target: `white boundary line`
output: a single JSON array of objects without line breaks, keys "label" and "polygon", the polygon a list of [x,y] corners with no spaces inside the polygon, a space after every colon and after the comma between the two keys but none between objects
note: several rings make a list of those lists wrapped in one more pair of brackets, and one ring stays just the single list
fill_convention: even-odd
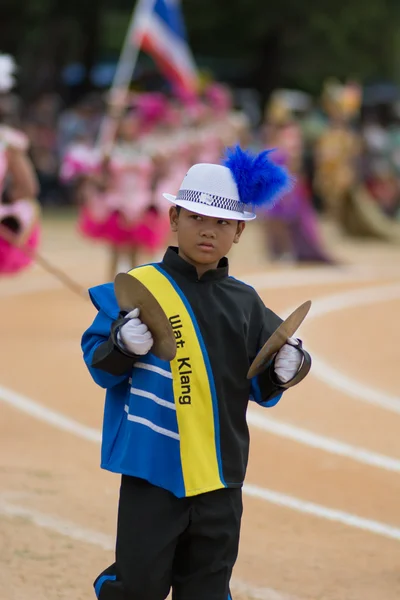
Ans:
[{"label": "white boundary line", "polygon": [[[255,410],[249,410],[247,414],[247,422],[252,426],[277,436],[289,439],[298,443],[336,455],[341,456],[366,465],[394,472],[400,472],[400,460],[383,455],[330,438],[309,431],[268,417]],[[56,428],[91,442],[101,443],[101,432],[95,429],[82,424],[60,413],[46,407],[17,392],[0,385],[0,400],[29,415]]]},{"label": "white boundary line", "polygon": [[[399,274],[399,269],[380,267],[375,270],[362,267],[328,268],[320,268],[299,270],[289,273],[267,273],[250,275],[245,279],[249,284],[271,288],[278,287],[305,286],[311,283],[330,283],[342,281],[359,281]],[[354,398],[400,415],[400,398],[360,383],[327,363],[312,351],[313,359],[313,367],[310,374],[329,386]],[[379,301],[387,301],[400,298],[400,285],[376,286],[327,296],[314,301],[311,311],[305,323],[311,320],[341,309],[370,304]],[[0,292],[0,297],[18,294],[43,291],[44,286],[35,281],[26,282],[15,290],[3,288]],[[57,282],[49,287],[55,287]]]},{"label": "white boundary line", "polygon": [[[310,284],[367,281],[372,278],[381,278],[400,275],[400,269],[388,267],[367,268],[355,266],[338,268],[332,267],[319,267],[308,269],[300,269],[290,272],[257,273],[244,279],[249,284],[265,289],[298,286],[304,287]],[[313,358],[313,366],[311,374],[329,386],[342,392],[349,396],[380,407],[400,415],[400,398],[360,383],[336,369],[312,352]],[[370,304],[379,301],[385,301],[400,298],[400,284],[377,286],[331,295],[318,299],[314,302],[305,324],[311,320],[341,309]],[[59,287],[58,282],[48,280],[49,286],[44,286],[42,281],[21,281],[21,286],[0,289],[0,297],[18,294],[38,292],[55,287]]]},{"label": "white boundary line", "polygon": [[11,503],[0,497],[0,514],[9,517],[15,517],[26,518],[34,524],[38,526],[52,531],[75,540],[88,543],[99,547],[107,551],[112,551],[114,548],[114,543],[112,537],[95,531],[83,528],[72,522],[60,519],[40,512],[34,509],[28,508]]},{"label": "white boundary line", "polygon": [[101,443],[101,433],[99,430],[86,426],[56,411],[50,409],[36,402],[25,396],[0,385],[0,400],[6,403],[36,419],[46,423],[60,430],[70,433],[79,438],[92,442]]},{"label": "white boundary line", "polygon": [[257,289],[282,289],[296,287],[301,287],[338,284],[367,282],[373,280],[381,280],[387,278],[400,277],[400,268],[391,266],[379,266],[373,267],[361,265],[348,265],[350,266],[336,267],[331,266],[304,268],[298,267],[291,270],[285,270],[270,272],[263,272],[246,275],[238,278]]},{"label": "white boundary line", "polygon": [[[312,375],[324,383],[352,397],[395,413],[400,415],[400,397],[375,389],[369,385],[360,383],[335,368],[327,363],[311,350],[307,343],[307,348],[311,353],[313,360]],[[310,321],[340,310],[373,304],[377,302],[387,302],[400,298],[400,284],[377,286],[327,296],[314,301],[311,310],[302,327],[306,327]],[[285,312],[288,316],[292,312],[293,308]]]},{"label": "white boundary line", "polygon": [[[343,267],[325,267],[297,268],[285,271],[258,272],[253,274],[238,276],[241,280],[258,289],[282,289],[296,287],[306,287],[312,285],[329,285],[345,283],[366,282],[373,280],[395,277],[400,277],[400,267],[384,266],[369,267],[361,265],[350,265]],[[26,278],[22,276],[3,280],[9,286],[3,286],[0,290],[0,298],[46,291],[62,288],[61,283],[40,269],[33,269],[25,275],[33,275]],[[82,267],[82,263],[68,264],[68,270],[74,271],[76,266]]]},{"label": "white boundary line", "polygon": [[338,456],[345,457],[357,462],[385,470],[400,473],[400,460],[373,452],[363,448],[355,446],[324,436],[316,434],[308,430],[300,428],[284,422],[262,415],[260,411],[250,410],[247,413],[247,421],[251,426],[280,437],[288,439],[306,446],[327,452]]},{"label": "white boundary line", "polygon": [[[296,511],[343,524],[359,529],[397,540],[400,540],[400,529],[392,526],[375,521],[362,518],[358,516],[339,511],[270,490],[249,484],[244,487],[245,493],[249,495],[276,505],[282,506]],[[0,399],[4,400],[15,407],[43,421],[83,439],[96,442],[100,442],[101,432],[83,425],[61,414],[46,408],[21,395],[0,386]]]},{"label": "white boundary line", "polygon": [[244,488],[244,492],[248,495],[261,500],[305,514],[321,518],[372,533],[396,540],[400,542],[400,528],[395,527],[347,513],[302,500],[297,498],[250,484],[245,484]]},{"label": "white boundary line", "polygon": [[[99,532],[81,527],[75,523],[48,515],[33,509],[13,504],[0,497],[0,515],[13,518],[17,517],[26,519],[35,525],[67,537],[74,540],[96,546],[106,551],[113,551],[115,546],[114,537]],[[252,586],[240,580],[232,579],[232,588],[238,593],[246,594],[255,600],[300,600],[299,598],[268,588],[264,588]]]},{"label": "white boundary line", "polygon": [[[337,522],[394,539],[400,540],[400,529],[391,526],[325,507],[249,484],[245,486],[245,492],[251,496],[304,513]],[[389,300],[400,297],[400,285],[390,285],[370,288],[333,295],[315,301],[308,320],[345,308],[362,305],[366,305],[379,301]],[[278,435],[306,440],[308,444],[329,451],[346,456],[351,452],[353,459],[397,471],[398,467],[396,460],[385,457],[326,438],[283,424],[279,425],[275,424],[271,426]],[[95,430],[37,404],[25,397],[0,386],[0,395],[15,407],[33,416],[87,440],[99,442],[101,435],[99,431]],[[400,413],[400,399],[363,386],[332,369],[327,376],[323,361],[314,356],[314,375],[337,388],[349,392],[370,402]],[[292,273],[296,277],[290,278],[288,273],[275,273],[275,287],[284,287],[294,285],[305,286],[307,283],[304,271]],[[257,285],[267,284],[268,287],[274,287],[273,273],[259,276],[248,276],[247,281]],[[321,283],[321,270],[317,274],[313,269],[311,277],[317,285]],[[355,273],[348,272],[342,280],[355,280]],[[332,277],[328,275],[325,281],[332,282]],[[342,379],[338,386],[338,374]],[[337,273],[333,279],[338,282]],[[364,279],[366,275],[358,273]],[[264,422],[263,429],[268,426]]]}]

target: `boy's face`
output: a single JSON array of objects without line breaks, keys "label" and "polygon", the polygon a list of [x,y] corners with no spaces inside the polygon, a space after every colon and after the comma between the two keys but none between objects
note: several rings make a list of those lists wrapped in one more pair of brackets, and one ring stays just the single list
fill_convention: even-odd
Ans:
[{"label": "boy's face", "polygon": [[228,253],[233,243],[238,243],[245,226],[244,221],[218,219],[213,217],[203,216],[189,211],[183,208],[178,212],[175,206],[170,208],[170,219],[172,231],[177,233],[179,252],[182,257],[195,266],[214,268],[218,265],[219,260]]}]

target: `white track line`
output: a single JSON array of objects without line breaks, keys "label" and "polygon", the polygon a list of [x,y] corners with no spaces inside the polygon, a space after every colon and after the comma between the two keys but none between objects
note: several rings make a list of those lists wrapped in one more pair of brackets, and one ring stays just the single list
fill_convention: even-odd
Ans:
[{"label": "white track line", "polygon": [[[395,472],[400,472],[400,460],[372,452],[366,449],[358,447],[330,438],[309,431],[265,416],[257,411],[249,410],[247,414],[247,420],[250,425],[278,436],[286,438],[310,447],[319,449],[332,454],[345,457],[360,463]],[[0,386],[0,400],[33,417],[52,426],[86,440],[97,443],[101,443],[101,431],[84,425],[60,413],[50,409],[34,401],[3,386]]]},{"label": "white track line", "polygon": [[[244,491],[249,495],[287,508],[351,526],[360,529],[394,539],[400,540],[400,529],[378,522],[370,520],[305,501],[270,490],[262,488],[250,484],[245,486]],[[29,414],[56,427],[83,439],[95,442],[99,442],[101,435],[100,431],[85,426],[61,414],[46,408],[21,395],[0,386],[0,399]]]},{"label": "white track line", "polygon": [[316,355],[311,348],[311,352],[313,359],[313,367],[311,372],[317,379],[335,389],[355,399],[378,407],[384,409],[393,413],[400,414],[400,398],[369,386],[355,380],[332,366]]},{"label": "white track line", "polygon": [[263,272],[246,275],[238,278],[257,289],[270,289],[274,288],[281,289],[296,287],[301,287],[327,285],[338,283],[354,283],[367,282],[373,280],[381,280],[387,278],[400,277],[400,268],[391,266],[378,266],[374,267],[359,265],[351,265],[343,267],[320,267],[304,268],[298,267],[292,270],[282,270],[278,272]]},{"label": "white track line", "polygon": [[232,589],[235,594],[240,594],[252,600],[300,600],[299,597],[291,595],[269,588],[263,588],[250,585],[234,578],[233,577],[231,584]]},{"label": "white track line", "polygon": [[379,302],[395,300],[400,298],[400,283],[383,285],[347,291],[319,298],[313,301],[312,307],[305,323],[309,321],[333,312],[355,307],[365,306]]},{"label": "white track line", "polygon": [[[347,395],[362,401],[385,409],[400,415],[400,397],[378,390],[367,384],[360,383],[327,363],[308,347],[313,359],[312,375],[331,387],[345,393]],[[391,285],[377,286],[331,295],[315,300],[309,314],[303,324],[303,329],[310,321],[340,310],[400,299],[400,284]],[[287,316],[292,312],[293,308],[285,312]]]},{"label": "white track line", "polygon": [[[396,539],[400,539],[400,529],[321,506],[248,484],[245,488],[247,494],[281,506],[309,514]],[[333,453],[347,456],[364,463],[396,471],[398,467],[396,460],[320,436],[280,423],[268,424],[264,422],[262,428],[269,428],[272,432]],[[0,386],[0,397],[15,407],[58,428],[90,441],[100,442],[101,432],[85,426],[67,417],[38,404],[19,394]],[[313,309],[307,320],[318,317],[340,309],[372,303],[400,297],[400,286],[383,286],[333,295],[314,302]],[[256,285],[266,285],[270,287],[287,287],[291,285],[306,285],[312,282],[321,283],[321,270],[311,271],[307,279],[304,272],[291,273],[292,277],[285,273],[271,274],[250,277],[246,280]],[[358,396],[368,394],[363,399],[382,406],[382,398],[385,405],[398,412],[399,399],[362,386],[339,373],[342,381],[338,388],[348,393],[350,388]],[[326,382],[326,369],[321,369],[322,361],[314,355],[314,366],[313,373]],[[328,376],[329,383],[337,387],[338,373],[332,368]],[[340,274],[341,280],[355,280],[356,273]],[[324,282],[338,282],[338,273],[333,277],[327,273]],[[364,278],[375,277],[375,275],[360,272],[359,277]],[[21,293],[22,287],[16,293]]]},{"label": "white track line", "polygon": [[0,498],[0,512],[3,516],[25,518],[38,526],[55,532],[75,540],[95,545],[105,550],[110,551],[114,549],[114,543],[112,537],[101,533],[83,528],[76,524],[69,521],[63,520],[40,512],[33,509],[17,505]]},{"label": "white track line", "polygon": [[277,492],[259,487],[251,484],[245,484],[244,488],[244,492],[248,495],[261,500],[305,514],[317,517],[376,534],[399,541],[400,541],[400,528],[395,527],[382,523],[326,507]]},{"label": "white track line", "polygon": [[[328,267],[298,268],[286,271],[261,272],[243,276],[239,278],[257,289],[282,289],[294,287],[306,287],[312,285],[328,285],[339,283],[367,282],[372,280],[396,277],[400,277],[400,268],[389,266],[366,267],[366,266],[351,265],[344,267]],[[23,276],[4,279],[0,292],[0,297],[8,297],[16,295],[22,295],[62,288],[62,283],[39,269],[32,269],[31,274],[36,278]],[[76,267],[82,268],[82,262],[67,265],[67,272],[76,272]]]},{"label": "white track line", "polygon": [[[33,509],[13,504],[0,497],[0,515],[13,518],[17,517],[26,519],[38,526],[77,541],[89,544],[110,552],[114,550],[115,544],[113,537],[93,530],[81,527],[75,523],[45,514]],[[299,598],[279,592],[273,589],[256,587],[239,580],[233,579],[232,584],[232,588],[235,592],[247,595],[255,600],[300,600]]]},{"label": "white track line", "polygon": [[101,432],[95,429],[84,425],[58,412],[52,410],[36,402],[25,396],[7,388],[0,386],[0,400],[9,404],[15,408],[29,415],[58,429],[72,434],[82,439],[93,442],[101,443]]},{"label": "white track line", "polygon": [[262,430],[277,436],[288,439],[306,446],[327,452],[339,456],[345,457],[360,463],[389,471],[400,473],[400,460],[390,457],[372,452],[366,449],[348,444],[335,439],[316,434],[310,431],[273,419],[262,414],[257,410],[249,410],[247,414],[247,421],[251,426]]}]

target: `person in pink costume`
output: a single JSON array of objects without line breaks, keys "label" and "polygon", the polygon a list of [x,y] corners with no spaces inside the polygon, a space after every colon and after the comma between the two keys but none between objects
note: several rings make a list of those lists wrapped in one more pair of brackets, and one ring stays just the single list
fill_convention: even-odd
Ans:
[{"label": "person in pink costume", "polygon": [[213,118],[213,111],[206,103],[199,99],[187,104],[185,108],[186,114],[191,127],[193,147],[193,162],[217,164],[220,163],[222,148]]},{"label": "person in pink costume", "polygon": [[139,121],[135,112],[128,111],[122,118],[118,126],[117,137],[110,156],[106,157],[102,156],[99,150],[94,149],[87,155],[82,151],[83,164],[77,160],[74,168],[71,156],[63,170],[75,174],[85,173],[80,178],[79,194],[82,202],[78,223],[78,230],[86,237],[107,244],[110,249],[110,277],[113,278],[118,271],[120,259],[124,256],[128,258],[131,269],[139,263],[139,253],[154,254],[164,242],[166,234],[159,213],[153,205],[152,184],[154,166],[152,158],[145,150],[143,142],[139,135]]},{"label": "person in pink costume", "polygon": [[27,137],[18,129],[7,124],[15,115],[15,108],[13,104],[13,99],[8,93],[14,83],[12,74],[15,69],[15,64],[12,58],[5,55],[0,55],[0,275],[10,275],[18,273],[31,265],[34,259],[34,252],[38,246],[40,239],[39,206],[35,198],[38,191],[37,182],[33,166],[27,155],[27,151],[29,143]]},{"label": "person in pink costume", "polygon": [[152,157],[155,164],[153,194],[153,205],[159,216],[157,225],[160,232],[165,236],[165,241],[172,238],[169,223],[169,210],[170,206],[163,196],[164,189],[173,189],[177,192],[191,164],[191,147],[187,130],[184,126],[182,109],[178,104],[168,103],[165,113],[147,140],[147,150]]},{"label": "person in pink costume", "polygon": [[133,94],[131,102],[131,106],[136,108],[137,114],[140,121],[140,128],[141,134],[150,134],[159,123],[166,118],[168,110],[168,102],[166,97],[160,92],[145,92],[147,93]]},{"label": "person in pink costume", "polygon": [[219,164],[225,146],[234,144],[239,141],[239,137],[232,122],[233,106],[232,96],[228,87],[216,82],[214,82],[207,86],[204,92],[204,100],[202,104],[202,109],[197,116],[199,125],[200,149],[196,159],[200,162]]},{"label": "person in pink costume", "polygon": [[177,105],[170,103],[164,119],[160,123],[158,129],[158,136],[156,142],[157,149],[156,150],[159,166],[154,191],[154,203],[163,212],[168,213],[169,209],[168,203],[164,202],[162,194],[164,189],[173,189],[178,191],[183,179],[191,165],[191,148],[190,141],[187,130],[184,125],[184,116],[183,109]]},{"label": "person in pink costume", "polygon": [[200,146],[196,161],[200,163],[220,164],[222,159],[223,145],[216,125],[211,118],[203,123],[200,132]]}]

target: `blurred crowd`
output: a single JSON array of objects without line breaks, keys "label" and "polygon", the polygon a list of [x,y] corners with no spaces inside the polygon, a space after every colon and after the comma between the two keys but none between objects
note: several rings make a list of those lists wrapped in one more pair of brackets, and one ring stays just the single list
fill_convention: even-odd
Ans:
[{"label": "blurred crowd", "polygon": [[[225,147],[239,143],[247,146],[250,127],[245,114],[234,109],[230,90],[224,86],[214,83],[207,86],[200,98],[171,96],[157,92],[136,92],[105,94],[90,94],[68,109],[62,111],[57,97],[47,94],[29,107],[21,107],[17,97],[9,91],[0,95],[0,178],[3,189],[3,203],[0,207],[0,245],[4,245],[3,264],[0,255],[0,272],[17,272],[24,250],[17,237],[9,242],[9,227],[21,237],[28,230],[33,240],[33,230],[29,215],[33,215],[32,204],[50,205],[75,204],[78,208],[77,226],[80,233],[91,240],[107,245],[110,251],[110,278],[120,269],[121,258],[126,258],[132,267],[142,260],[142,254],[152,259],[168,241],[170,231],[168,212],[170,204],[163,196],[163,192],[176,193],[188,169],[196,162],[219,163]],[[37,190],[33,181],[32,167],[38,183]]]},{"label": "blurred crowd", "polygon": [[266,224],[270,253],[275,257],[289,256],[298,260],[316,260],[335,263],[333,258],[326,255],[318,230],[317,214],[323,215],[337,226],[343,234],[373,238],[395,243],[400,242],[400,137],[398,105],[393,101],[365,103],[366,97],[360,85],[354,81],[344,83],[328,78],[317,101],[301,91],[293,90],[275,90],[267,105],[259,139],[264,147],[276,147],[280,155],[296,178],[294,189],[280,204],[269,212]]},{"label": "blurred crowd", "polygon": [[[106,93],[94,92],[85,96],[73,105],[65,107],[61,99],[57,94],[47,93],[42,95],[34,102],[29,105],[23,105],[17,95],[11,94],[1,99],[3,117],[2,122],[16,127],[25,133],[29,140],[29,154],[40,183],[39,200],[43,206],[69,204],[75,200],[71,194],[70,186],[63,175],[65,159],[77,145],[95,146],[98,140],[101,126],[106,116],[107,100]],[[133,144],[136,136],[151,133],[152,138],[157,134],[170,137],[171,131],[192,135],[194,128],[198,129],[216,119],[228,101],[229,91],[223,99],[224,91],[216,86],[214,90],[211,86],[206,101],[189,106],[184,106],[175,99],[170,99],[159,93],[138,93],[130,95],[126,112],[125,126],[130,123],[131,134],[127,133]]]},{"label": "blurred crowd", "polygon": [[72,200],[68,189],[61,180],[60,171],[63,159],[69,147],[84,136],[94,140],[104,111],[104,102],[100,94],[95,93],[84,98],[71,107],[65,107],[61,98],[55,93],[45,93],[28,105],[23,104],[16,95],[10,94],[7,99],[7,108],[3,110],[3,122],[18,128],[26,134],[29,140],[29,154],[35,169],[39,183],[39,191],[38,200],[42,206],[69,204]]},{"label": "blurred crowd", "polygon": [[[279,89],[272,93],[258,121],[253,120],[258,108],[238,106],[232,89],[217,82],[209,82],[198,98],[184,98],[156,92],[129,92],[122,102],[109,93],[93,92],[67,108],[56,94],[47,93],[25,106],[11,89],[0,95],[0,138],[10,170],[13,164],[15,146],[11,132],[19,131],[25,140],[22,145],[37,177],[38,187],[36,198],[41,206],[77,205],[78,209],[78,228],[81,234],[108,245],[111,251],[110,276],[117,271],[121,254],[128,255],[131,266],[139,261],[138,253],[143,251],[152,257],[168,240],[168,203],[163,200],[162,192],[176,193],[189,167],[196,162],[220,162],[225,147],[238,143],[258,150],[274,148],[274,159],[285,165],[293,176],[292,190],[275,206],[258,214],[265,231],[265,251],[271,259],[279,261],[336,263],[335,258],[326,251],[320,229],[321,216],[332,221],[346,235],[376,238],[393,243],[400,242],[400,111],[395,102],[365,106],[362,87],[356,82],[328,79],[317,100],[298,90]],[[18,167],[13,172],[22,177],[24,170]],[[3,185],[3,204],[7,195],[7,185]]]},{"label": "blurred crowd", "polygon": [[[331,125],[340,121],[354,137],[354,148],[340,157],[343,163],[348,162],[353,174],[352,185],[362,181],[382,211],[391,218],[400,219],[400,105],[395,102],[362,108],[362,91],[355,83],[344,86],[330,81],[317,103],[305,93],[295,90],[278,90],[273,93],[265,111],[263,122],[254,124],[249,116],[245,117],[249,127],[248,138],[255,144],[273,145],[275,139],[266,133],[267,129],[290,129],[286,125],[296,122],[301,129],[302,147],[298,149],[296,160],[300,159],[309,184],[313,187],[313,203],[318,210],[322,209],[321,186],[314,181],[316,165],[325,159],[320,154],[330,153],[333,163],[336,140],[339,147],[344,139],[334,140],[334,135],[327,139],[326,134]],[[43,205],[58,205],[73,202],[68,187],[61,176],[63,161],[71,147],[84,139],[90,144],[95,144],[106,109],[106,95],[99,92],[92,92],[70,107],[65,107],[62,100],[57,94],[45,93],[30,105],[24,106],[16,95],[10,94],[7,100],[9,121],[18,126],[26,133],[30,141],[30,155],[40,182],[39,202]],[[346,107],[345,93],[353,96]],[[139,108],[140,117],[148,119],[147,115]],[[322,149],[321,138],[326,141],[327,149]],[[190,122],[192,115],[188,114],[185,121]],[[155,99],[162,95],[152,94]],[[197,118],[198,125],[202,118]],[[179,126],[185,125],[181,120]]]}]

